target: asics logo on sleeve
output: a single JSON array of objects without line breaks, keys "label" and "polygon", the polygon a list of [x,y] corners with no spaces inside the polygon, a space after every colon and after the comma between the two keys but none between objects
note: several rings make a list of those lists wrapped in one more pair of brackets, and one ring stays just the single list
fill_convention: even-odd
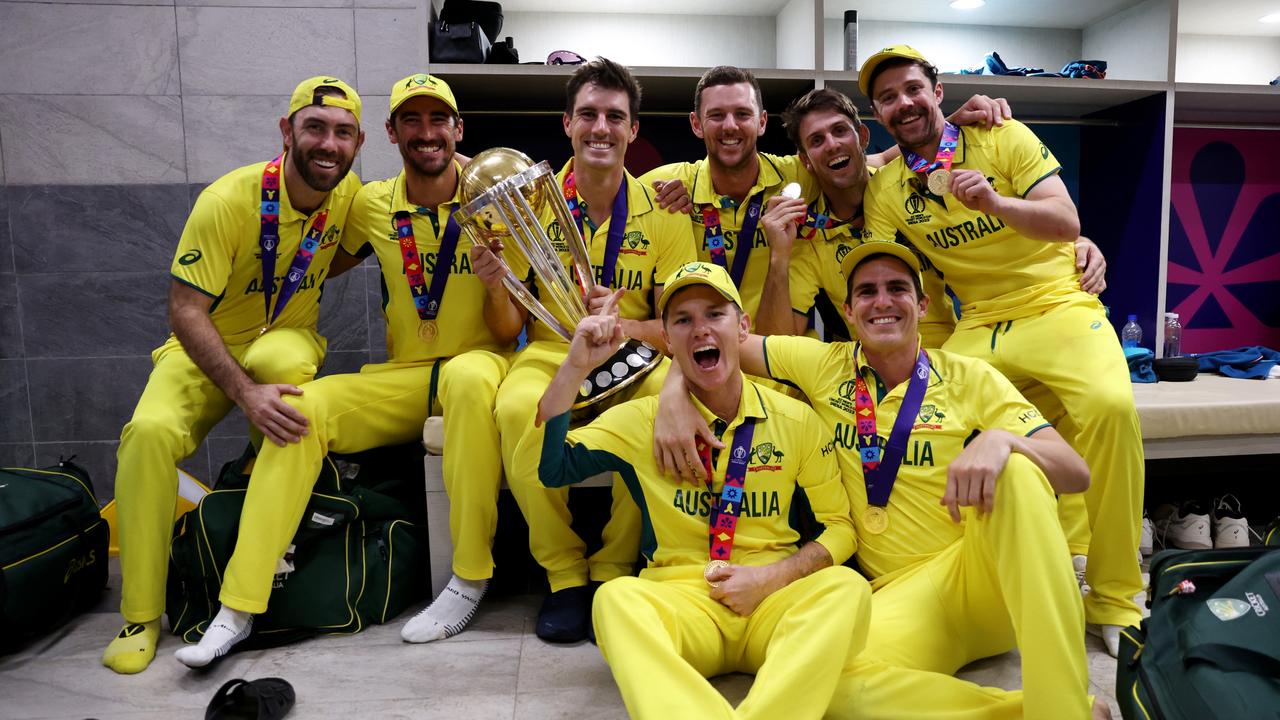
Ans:
[{"label": "asics logo on sleeve", "polygon": [[178,263],[183,266],[189,266],[202,259],[202,252],[197,249],[187,252],[178,258]]}]

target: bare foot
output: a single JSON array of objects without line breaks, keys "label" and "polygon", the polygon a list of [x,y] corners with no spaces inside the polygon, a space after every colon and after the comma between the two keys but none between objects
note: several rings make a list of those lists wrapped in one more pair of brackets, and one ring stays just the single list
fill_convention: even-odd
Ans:
[{"label": "bare foot", "polygon": [[1093,703],[1091,716],[1093,720],[1112,720],[1112,715],[1108,703],[1101,697],[1095,696]]}]

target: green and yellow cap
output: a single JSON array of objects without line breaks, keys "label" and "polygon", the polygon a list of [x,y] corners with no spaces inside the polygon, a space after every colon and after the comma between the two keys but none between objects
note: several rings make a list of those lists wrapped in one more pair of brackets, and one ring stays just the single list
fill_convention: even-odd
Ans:
[{"label": "green and yellow cap", "polygon": [[402,79],[392,86],[390,98],[390,114],[394,114],[398,107],[410,98],[418,96],[434,97],[446,104],[457,115],[458,110],[454,94],[450,87],[444,80],[428,74],[418,73]]},{"label": "green and yellow cap", "polygon": [[886,254],[902,260],[915,274],[923,287],[922,269],[920,261],[913,250],[902,244],[895,242],[873,240],[865,242],[848,252],[841,261],[841,271],[847,282],[855,269],[863,260],[873,255]]},{"label": "green and yellow cap", "polygon": [[919,61],[927,63],[925,57],[916,49],[908,45],[893,45],[885,48],[869,57],[863,64],[858,73],[858,85],[864,96],[870,98],[871,94],[870,82],[877,66],[886,61],[899,58]]},{"label": "green and yellow cap", "polygon": [[668,302],[678,290],[697,284],[709,285],[741,309],[742,301],[738,290],[727,271],[722,267],[713,263],[700,261],[686,264],[680,268],[665,282],[662,296],[658,299],[657,310],[659,315],[663,315]]}]

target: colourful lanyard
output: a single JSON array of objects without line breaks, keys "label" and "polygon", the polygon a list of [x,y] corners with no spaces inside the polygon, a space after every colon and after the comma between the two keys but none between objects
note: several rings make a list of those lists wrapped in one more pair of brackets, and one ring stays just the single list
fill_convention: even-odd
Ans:
[{"label": "colourful lanyard", "polygon": [[264,169],[261,183],[260,226],[260,243],[262,270],[262,288],[264,296],[264,314],[268,326],[276,320],[301,283],[317,249],[327,221],[328,209],[317,215],[310,230],[305,235],[292,261],[278,296],[273,311],[271,301],[279,236],[280,186],[281,155],[269,162]]},{"label": "colourful lanyard", "polygon": [[429,290],[426,284],[413,230],[411,215],[408,211],[401,210],[394,213],[393,221],[399,240],[405,273],[419,318],[423,320],[434,320],[438,314],[451,268],[454,262],[460,227],[453,216],[459,205],[455,202],[451,207],[444,235],[441,241]]},{"label": "colourful lanyard", "polygon": [[[884,448],[879,447],[875,407],[860,368],[855,359],[855,403],[857,418],[858,449],[861,460],[869,505],[882,508],[887,506],[915,419],[922,403],[928,383],[930,364],[927,354],[921,349],[888,440]],[[855,358],[859,347],[855,345]]]},{"label": "colourful lanyard", "polygon": [[944,121],[944,129],[935,160],[931,162],[911,151],[904,151],[904,159],[912,171],[918,173],[923,172],[927,174],[940,167],[947,170],[951,167],[958,142],[959,130],[957,126]]},{"label": "colourful lanyard", "polygon": [[[746,268],[747,260],[754,245],[754,237],[765,192],[762,190],[750,199],[746,209],[746,216],[738,236],[738,244],[730,275],[736,286],[740,285]],[[704,236],[712,262],[722,267],[728,267],[724,245],[724,238],[721,226],[719,211],[710,204],[702,206],[704,230]]]},{"label": "colourful lanyard", "polygon": [[[754,430],[755,418],[746,418],[734,433],[729,460],[719,501],[713,505],[709,520],[710,558],[728,563],[732,552],[738,519],[741,512],[747,466],[751,453],[751,443]],[[697,448],[705,471],[708,491],[713,492],[713,471],[710,446],[698,437]]]},{"label": "colourful lanyard", "polygon": [[[611,212],[609,232],[607,236],[602,273],[605,286],[615,288],[615,270],[620,248],[624,238],[628,214],[627,180],[624,172],[622,182],[615,196]],[[577,194],[573,170],[565,174],[562,188],[564,197],[580,233],[585,237],[584,224],[584,213]]]},{"label": "colourful lanyard", "polygon": [[849,220],[839,220],[827,214],[818,211],[819,198],[807,207],[806,218],[802,226],[797,229],[797,235],[800,239],[809,240],[813,238],[819,230],[825,230],[834,229],[856,220],[862,216],[862,207],[859,206],[853,218]]}]

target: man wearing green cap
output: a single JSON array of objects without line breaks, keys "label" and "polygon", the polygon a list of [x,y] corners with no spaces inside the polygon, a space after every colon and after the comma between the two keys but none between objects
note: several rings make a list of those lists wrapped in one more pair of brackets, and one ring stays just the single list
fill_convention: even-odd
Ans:
[{"label": "man wearing green cap", "polygon": [[132,418],[121,433],[116,486],[122,579],[121,611],[126,624],[103,653],[103,664],[122,674],[144,670],[155,656],[177,492],[176,464],[196,450],[208,432],[236,404],[272,447],[296,443],[310,431],[308,420],[284,399],[302,393],[298,386],[313,378],[325,355],[325,341],[316,331],[321,286],[347,223],[348,208],[361,182],[349,169],[364,139],[360,128],[361,100],[353,88],[335,77],[317,76],[299,83],[290,100],[288,115],[279,121],[285,152],[275,159],[238,168],[211,183],[197,198],[172,261],[168,307],[173,336],[153,353],[154,367]]},{"label": "man wearing green cap", "polygon": [[1087,461],[1094,479],[1087,493],[1062,498],[1064,525],[1073,531],[1086,523],[1093,537],[1088,544],[1086,619],[1113,656],[1117,651],[1119,627],[1136,624],[1141,616],[1133,598],[1142,588],[1137,549],[1140,528],[1144,470],[1140,429],[1124,355],[1099,299],[1081,290],[1071,242],[1079,235],[1079,214],[1058,174],[1061,167],[1050,151],[1026,126],[1012,120],[992,129],[958,128],[945,122],[939,107],[944,93],[935,68],[913,47],[891,46],[867,59],[859,75],[859,86],[871,100],[878,119],[895,139],[904,154],[872,177],[867,194],[866,229],[874,239],[891,239],[899,233],[939,271],[958,305],[958,327],[943,349],[987,360],[1026,393],[1041,392],[1063,408],[1069,421],[1066,437]]}]

